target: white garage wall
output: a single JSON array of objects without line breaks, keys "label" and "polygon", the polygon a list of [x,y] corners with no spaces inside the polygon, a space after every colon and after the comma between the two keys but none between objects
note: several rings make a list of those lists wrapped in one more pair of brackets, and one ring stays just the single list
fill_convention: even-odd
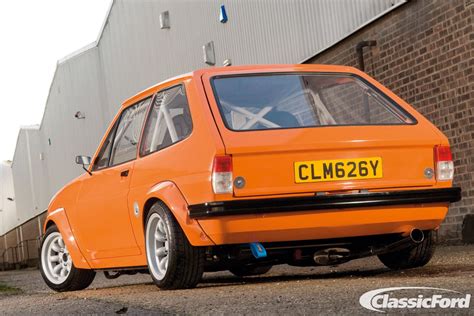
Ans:
[{"label": "white garage wall", "polygon": [[12,169],[10,163],[5,162],[0,164],[0,232],[6,232],[8,228],[17,226],[17,216],[16,212],[15,201],[8,200],[8,198],[15,199],[13,183]]},{"label": "white garage wall", "polygon": [[[79,154],[92,155],[109,123],[123,100],[152,85],[173,76],[207,66],[203,61],[202,46],[210,41],[214,42],[217,65],[221,65],[224,60],[231,59],[233,64],[298,63],[329,47],[368,23],[407,1],[401,0],[303,0],[299,1],[287,0],[276,1],[264,0],[205,0],[201,1],[181,0],[115,0],[97,42],[60,61],[52,83],[41,126],[22,129],[19,136],[11,171],[12,177],[1,175],[2,182],[13,181],[16,205],[16,211],[2,212],[3,223],[0,227],[0,235],[44,211],[50,199],[59,188],[84,171],[74,163],[74,157]],[[170,11],[171,29],[160,29],[159,16],[162,11]],[[229,21],[225,24],[219,23],[219,10],[221,3],[226,6]],[[79,120],[73,117],[77,111],[83,112],[87,118]]]}]

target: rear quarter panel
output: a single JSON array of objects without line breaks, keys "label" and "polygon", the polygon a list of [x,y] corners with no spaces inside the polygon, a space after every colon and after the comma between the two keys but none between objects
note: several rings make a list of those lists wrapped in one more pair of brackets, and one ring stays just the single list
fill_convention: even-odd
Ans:
[{"label": "rear quarter panel", "polygon": [[[212,241],[207,238],[196,220],[188,218],[187,205],[214,199],[210,180],[213,158],[216,154],[224,154],[224,147],[211,114],[205,95],[196,88],[196,81],[194,77],[184,80],[193,124],[192,134],[185,139],[171,146],[137,159],[131,181],[131,187],[129,195],[129,208],[133,213],[133,205],[136,201],[142,211],[149,199],[156,198],[162,200],[172,212],[185,232],[191,244],[197,246],[213,245]],[[144,212],[138,217],[131,215],[132,224],[137,242],[144,254]],[[169,82],[156,88],[157,91],[179,84],[182,80]]]}]

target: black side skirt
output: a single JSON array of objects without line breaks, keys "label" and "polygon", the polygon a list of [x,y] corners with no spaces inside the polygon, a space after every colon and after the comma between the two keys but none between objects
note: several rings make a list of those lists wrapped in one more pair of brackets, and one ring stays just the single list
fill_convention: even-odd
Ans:
[{"label": "black side skirt", "polygon": [[348,194],[320,195],[297,197],[254,199],[225,201],[219,202],[210,202],[202,204],[190,205],[188,209],[190,218],[206,218],[218,216],[253,214],[285,212],[356,208],[382,206],[437,203],[450,203],[459,201],[461,198],[461,189],[457,187],[451,188],[397,191]]}]

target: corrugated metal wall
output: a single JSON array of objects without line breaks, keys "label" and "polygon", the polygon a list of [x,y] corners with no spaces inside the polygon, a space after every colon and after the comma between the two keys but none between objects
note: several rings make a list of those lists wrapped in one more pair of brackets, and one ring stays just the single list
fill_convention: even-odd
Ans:
[{"label": "corrugated metal wall", "polygon": [[[207,66],[203,60],[202,46],[210,41],[214,42],[217,65],[221,65],[224,60],[231,59],[233,64],[298,63],[334,44],[376,18],[407,1],[401,0],[289,0],[281,1],[259,0],[208,0],[204,1],[148,0],[117,0],[113,4],[101,34],[97,43],[61,61],[58,65],[51,87],[41,127],[24,129],[20,132],[12,168],[17,211],[2,212],[0,216],[7,217],[0,235],[45,210],[50,199],[58,189],[84,171],[74,163],[74,157],[79,154],[92,155],[106,128],[123,100],[151,85],[173,76]],[[164,11],[169,11],[171,28],[160,29],[159,15]],[[224,24],[219,22],[219,9],[223,3],[226,7],[229,20]],[[74,114],[78,111],[84,112],[86,119],[75,119]]]},{"label": "corrugated metal wall", "polygon": [[[11,201],[7,198],[15,199],[13,184],[12,170],[9,163],[0,163],[0,235],[8,230],[8,228],[11,228],[17,225],[17,218],[16,213],[15,200]],[[0,250],[2,247],[4,245],[0,245]]]}]

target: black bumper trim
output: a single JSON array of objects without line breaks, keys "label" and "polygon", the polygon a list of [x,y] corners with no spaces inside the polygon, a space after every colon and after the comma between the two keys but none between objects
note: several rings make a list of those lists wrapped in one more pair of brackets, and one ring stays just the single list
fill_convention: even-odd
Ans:
[{"label": "black bumper trim", "polygon": [[206,218],[218,216],[270,213],[299,211],[305,211],[354,208],[398,205],[417,204],[440,203],[450,203],[459,201],[461,198],[461,189],[457,187],[450,188],[396,191],[360,193],[354,194],[316,195],[312,196],[260,199],[240,200],[236,200],[217,202],[211,202],[189,206],[189,216],[194,219],[199,218]]}]

